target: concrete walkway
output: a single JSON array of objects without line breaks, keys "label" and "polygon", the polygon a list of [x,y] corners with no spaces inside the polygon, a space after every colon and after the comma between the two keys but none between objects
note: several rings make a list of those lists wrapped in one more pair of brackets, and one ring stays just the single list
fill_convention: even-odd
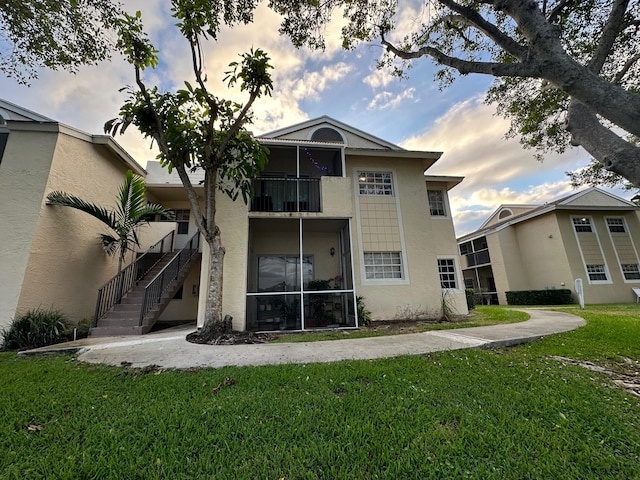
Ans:
[{"label": "concrete walkway", "polygon": [[92,363],[101,363],[119,366],[126,362],[135,368],[156,365],[160,367],[182,369],[198,367],[251,366],[261,365],[319,363],[347,360],[364,360],[469,348],[487,348],[509,346],[533,341],[547,335],[573,330],[586,324],[583,319],[572,314],[532,309],[518,309],[529,313],[529,321],[511,324],[364,338],[316,342],[218,346],[191,344],[184,338],[194,327],[167,330],[135,338],[124,337],[91,338],[19,353],[23,356],[52,353],[77,353],[80,361]]}]

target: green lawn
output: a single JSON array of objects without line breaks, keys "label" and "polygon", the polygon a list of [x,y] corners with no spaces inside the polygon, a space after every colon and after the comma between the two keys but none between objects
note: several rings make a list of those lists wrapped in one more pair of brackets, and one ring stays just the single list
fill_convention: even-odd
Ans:
[{"label": "green lawn", "polygon": [[[520,347],[494,351],[471,350],[375,361],[354,361],[326,364],[143,373],[139,371],[81,364],[67,357],[18,359],[14,353],[0,353],[0,478],[22,479],[156,478],[275,479],[447,479],[640,479],[640,400],[614,387],[604,376],[550,359],[549,354],[599,362],[617,362],[621,356],[640,361],[640,307],[612,306],[587,309],[582,315],[589,321],[585,328]],[[226,376],[235,382],[220,385]]]},{"label": "green lawn", "polygon": [[[425,321],[400,330],[392,329],[384,329],[374,330],[365,328],[353,330],[332,330],[301,333],[278,333],[276,338],[269,343],[284,343],[307,342],[334,340],[340,340],[350,338],[360,338],[421,332],[448,329],[466,328],[491,325],[502,323],[513,323],[529,320],[529,315],[524,312],[515,311],[495,306],[485,306],[472,311],[468,316],[461,317],[449,322],[434,323]],[[375,327],[375,320],[371,325]]]}]

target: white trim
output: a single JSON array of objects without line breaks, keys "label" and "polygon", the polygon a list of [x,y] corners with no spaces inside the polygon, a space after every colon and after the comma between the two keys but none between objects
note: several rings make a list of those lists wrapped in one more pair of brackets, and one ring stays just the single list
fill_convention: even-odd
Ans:
[{"label": "white trim", "polygon": [[[427,206],[429,213],[429,215],[432,220],[451,220],[451,209],[446,188],[442,187],[437,187],[429,188],[427,185]],[[433,215],[431,212],[431,208],[429,196],[429,191],[437,191],[441,192],[442,196],[442,200],[445,211],[445,215]]]},{"label": "white trim", "polygon": [[465,290],[464,279],[460,265],[459,258],[458,254],[454,256],[448,255],[436,255],[436,268],[438,271],[438,282],[441,283],[440,273],[439,271],[438,260],[453,260],[454,264],[454,268],[455,280],[457,287],[455,288],[441,288],[444,292],[459,293]]},{"label": "white trim", "polygon": [[367,171],[378,172],[390,172],[392,176],[392,180],[393,196],[382,196],[385,198],[395,198],[401,250],[402,266],[402,278],[398,279],[367,279],[364,261],[364,250],[362,234],[362,230],[359,187],[358,168],[354,167],[351,171],[354,188],[356,217],[358,228],[358,251],[360,270],[361,285],[406,285],[410,284],[406,247],[402,217],[397,180],[397,172],[392,168],[367,168]]},{"label": "white trim", "polygon": [[636,258],[636,264],[640,267],[640,262],[638,257],[638,253],[630,231],[627,224],[626,218],[623,216],[603,216],[606,227],[611,243],[612,248],[614,251],[619,269],[624,283],[640,283],[640,279],[632,279],[630,280],[626,279],[618,253],[617,249],[612,236],[607,219],[621,219],[625,230],[625,232],[628,236]]},{"label": "white trim", "polygon": [[[589,284],[597,285],[612,284],[613,282],[606,258],[602,249],[602,245],[592,216],[584,215],[570,215],[570,224],[573,231],[581,258],[585,274]],[[604,267],[605,275],[607,276],[607,280],[590,280],[589,274],[579,238],[573,222],[574,217],[580,219],[584,218],[589,220],[592,232],[582,232],[585,233],[591,233],[595,234],[602,259]]]},{"label": "white trim", "polygon": [[346,136],[338,129],[332,126],[327,126],[323,124],[321,124],[316,126],[309,130],[309,132],[307,135],[307,140],[311,141],[315,141],[317,140],[312,140],[312,136],[313,136],[315,132],[321,129],[329,129],[334,131],[338,133],[342,139],[342,143],[344,146],[348,146],[348,142]]},{"label": "white trim", "polygon": [[344,123],[325,115],[320,117],[302,122],[280,129],[275,130],[259,135],[256,139],[272,139],[300,131],[305,129],[327,125],[331,126],[340,131],[342,130],[363,138],[382,147],[392,150],[401,151],[404,149],[394,144]]}]

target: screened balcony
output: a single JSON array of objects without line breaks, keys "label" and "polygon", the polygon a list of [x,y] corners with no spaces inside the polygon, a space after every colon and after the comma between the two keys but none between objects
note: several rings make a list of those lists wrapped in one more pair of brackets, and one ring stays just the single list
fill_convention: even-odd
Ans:
[{"label": "screened balcony", "polygon": [[343,176],[343,160],[342,149],[338,147],[328,147],[293,145],[274,145],[269,147],[269,162],[260,176],[251,182],[255,193],[250,205],[251,212],[322,212],[321,197],[321,177],[326,176]]}]

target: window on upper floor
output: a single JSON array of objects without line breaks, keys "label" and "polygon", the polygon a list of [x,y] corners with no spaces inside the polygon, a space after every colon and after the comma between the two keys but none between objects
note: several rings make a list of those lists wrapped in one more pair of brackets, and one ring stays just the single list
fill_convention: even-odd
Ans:
[{"label": "window on upper floor", "polygon": [[609,231],[609,232],[614,233],[625,233],[625,226],[623,218],[607,218],[606,220]]},{"label": "window on upper floor", "polygon": [[387,196],[394,196],[392,177],[392,172],[364,172],[358,172],[359,192],[360,195]]},{"label": "window on upper floor", "polygon": [[592,228],[591,223],[589,218],[584,217],[580,218],[575,216],[572,220],[575,231],[578,233],[593,232]]},{"label": "window on upper floor", "polygon": [[344,140],[341,134],[336,130],[332,128],[328,127],[323,127],[314,131],[311,137],[311,141],[324,142],[335,142],[344,143]]},{"label": "window on upper floor", "polygon": [[402,261],[400,252],[364,252],[364,262],[366,278],[369,279],[403,279],[403,274]]},{"label": "window on upper floor", "polygon": [[445,205],[444,191],[440,190],[428,190],[428,195],[429,207],[431,216],[447,216]]},{"label": "window on upper floor", "polygon": [[177,234],[181,235],[185,235],[189,233],[189,226],[190,210],[186,209],[181,209],[175,210],[171,210],[175,215],[174,219],[169,220],[165,218],[161,218],[160,221],[175,221],[177,224]]},{"label": "window on upper floor", "polygon": [[592,265],[586,265],[589,278],[592,281],[607,281],[608,279],[606,272],[605,266],[602,264],[594,264]]},{"label": "window on upper floor", "polygon": [[440,282],[443,289],[453,289],[457,288],[456,273],[455,264],[454,259],[450,258],[445,259],[438,259],[438,266]]}]

